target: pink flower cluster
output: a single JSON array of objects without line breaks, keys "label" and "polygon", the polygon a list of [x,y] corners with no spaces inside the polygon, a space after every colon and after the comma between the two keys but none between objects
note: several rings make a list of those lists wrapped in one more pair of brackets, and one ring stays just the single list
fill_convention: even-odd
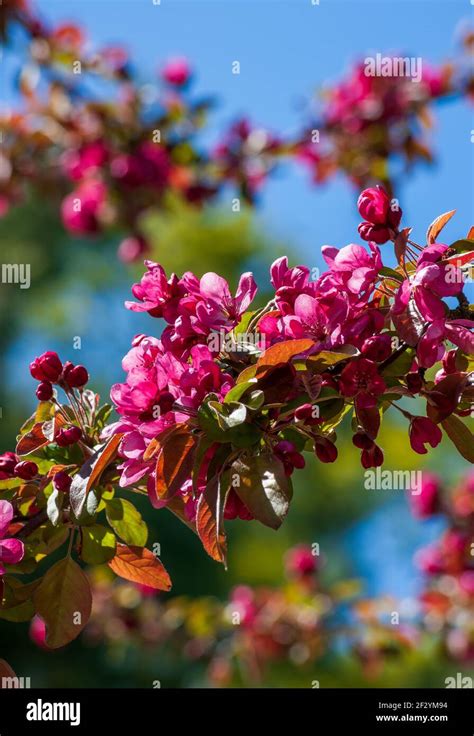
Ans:
[{"label": "pink flower cluster", "polygon": [[[454,316],[445,299],[462,294],[463,282],[459,269],[451,263],[452,254],[448,246],[436,243],[423,247],[405,241],[406,253],[398,272],[391,269],[385,278],[380,246],[371,239],[366,245],[351,244],[339,249],[326,245],[321,251],[329,269],[313,281],[310,269],[304,265],[289,267],[287,257],[278,258],[271,266],[270,279],[275,291],[272,301],[250,321],[259,353],[280,343],[302,340],[310,346],[304,353],[314,361],[319,354],[337,354],[338,365],[329,364],[311,377],[311,388],[303,384],[291,362],[285,365],[287,384],[279,389],[276,373],[268,417],[272,422],[271,448],[288,476],[306,463],[293,439],[278,433],[281,412],[283,428],[289,424],[284,402],[307,398],[293,409],[294,428],[313,440],[315,453],[321,462],[334,462],[338,455],[333,434],[319,432],[320,419],[312,413],[322,391],[352,407],[355,421],[353,443],[360,451],[363,468],[381,466],[385,456],[376,441],[380,425],[380,405],[388,399],[408,421],[409,444],[420,455],[440,444],[442,433],[439,423],[455,411],[462,416],[459,403],[470,379],[456,365],[456,354],[445,345],[448,340],[467,354],[474,354],[472,322]],[[146,478],[152,499],[155,459],[147,449],[152,441],[172,425],[190,422],[210,393],[221,401],[236,381],[242,368],[222,347],[211,346],[211,336],[233,332],[255,298],[257,287],[251,273],[243,273],[234,296],[225,279],[211,272],[199,279],[192,273],[168,276],[159,264],[147,261],[145,275],[131,289],[137,301],[125,303],[129,309],[163,319],[166,325],[160,339],[138,335],[122,363],[128,378],[112,388],[112,399],[121,418],[107,433],[121,432],[122,485],[129,485]],[[375,229],[380,243],[386,238],[399,242],[400,208],[393,214],[386,191],[379,187],[362,191],[358,204],[365,226]],[[425,397],[428,416],[415,416],[394,402],[394,396]],[[247,512],[232,491],[228,500],[227,515],[247,518]],[[409,348],[411,352],[404,368],[389,375],[384,370]],[[425,370],[441,359],[443,363],[433,382],[426,380]],[[195,512],[188,481],[181,489],[191,515]],[[247,356],[247,367],[252,367],[252,357]],[[211,446],[206,460],[215,452]]]}]

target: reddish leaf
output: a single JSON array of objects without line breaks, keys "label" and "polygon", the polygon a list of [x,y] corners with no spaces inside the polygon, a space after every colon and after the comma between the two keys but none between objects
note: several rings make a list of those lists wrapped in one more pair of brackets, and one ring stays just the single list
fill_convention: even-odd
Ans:
[{"label": "reddish leaf", "polygon": [[453,216],[457,210],[453,210],[439,216],[432,222],[427,231],[426,240],[428,245],[435,243],[438,236],[442,230],[449,221]]},{"label": "reddish leaf", "polygon": [[206,551],[210,557],[219,562],[226,564],[226,553],[227,549],[225,532],[223,526],[223,516],[227,491],[229,489],[224,489],[222,479],[219,475],[215,475],[209,482],[204,492],[200,498],[197,509],[196,524],[198,534]]},{"label": "reddish leaf", "polygon": [[111,437],[105,445],[90,456],[73,478],[69,494],[72,509],[76,517],[79,518],[82,512],[87,495],[93,486],[98,484],[100,477],[115,457],[123,434],[116,434]]},{"label": "reddish leaf", "polygon": [[145,585],[158,590],[170,591],[171,587],[171,581],[166,570],[158,558],[149,549],[133,546],[118,543],[116,553],[113,559],[107,563],[115,574],[127,580]]},{"label": "reddish leaf", "polygon": [[395,253],[399,266],[403,268],[405,261],[406,250],[409,236],[411,232],[411,228],[405,228],[398,234],[395,240]]},{"label": "reddish leaf", "polygon": [[93,464],[92,469],[86,487],[86,495],[92,487],[97,484],[102,474],[115,457],[117,453],[118,447],[122,438],[123,434],[114,434],[108,441]]},{"label": "reddish leaf", "polygon": [[156,498],[150,493],[150,500],[155,507],[159,501],[168,499],[175,495],[187,479],[191,476],[193,468],[195,447],[195,438],[191,434],[188,426],[184,424],[177,426],[173,432],[169,434],[162,445],[156,464],[155,489]]},{"label": "reddish leaf", "polygon": [[293,365],[289,363],[282,363],[275,366],[261,367],[257,376],[258,381],[255,385],[255,389],[263,391],[265,396],[265,403],[269,404],[277,402],[284,402],[292,393],[296,383],[296,371]]},{"label": "reddish leaf", "polygon": [[296,340],[291,340],[277,343],[269,348],[262,354],[257,362],[257,369],[261,366],[274,366],[283,363],[287,363],[294,357],[311,349],[315,344],[313,340],[309,339],[300,339]]},{"label": "reddish leaf", "polygon": [[54,420],[46,422],[39,422],[35,423],[31,430],[21,437],[16,448],[16,454],[21,455],[27,455],[49,444],[53,441],[55,433],[64,426],[65,421],[61,414],[56,414]]}]

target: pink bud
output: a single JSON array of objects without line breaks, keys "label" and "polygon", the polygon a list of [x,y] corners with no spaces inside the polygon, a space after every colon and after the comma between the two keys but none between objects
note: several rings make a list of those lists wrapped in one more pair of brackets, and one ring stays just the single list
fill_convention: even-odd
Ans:
[{"label": "pink bud", "polygon": [[58,471],[53,478],[53,483],[56,489],[59,491],[66,493],[69,491],[72,482],[72,478],[67,472],[63,471]]},{"label": "pink bud", "polygon": [[14,474],[18,477],[24,480],[30,480],[36,476],[38,472],[38,468],[37,464],[31,461],[21,461],[15,466],[14,470]]},{"label": "pink bud", "polygon": [[56,352],[51,351],[47,351],[30,363],[30,372],[33,378],[39,381],[49,381],[53,383],[58,380],[62,372],[63,366]]},{"label": "pink bud", "polygon": [[35,393],[37,398],[41,401],[48,401],[52,398],[53,394],[53,388],[52,384],[48,381],[42,381],[38,386]]}]

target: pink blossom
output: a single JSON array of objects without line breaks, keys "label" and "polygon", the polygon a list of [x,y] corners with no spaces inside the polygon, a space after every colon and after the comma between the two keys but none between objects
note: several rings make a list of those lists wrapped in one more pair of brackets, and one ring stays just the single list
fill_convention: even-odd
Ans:
[{"label": "pink blossom", "polygon": [[187,84],[191,76],[191,68],[187,59],[183,57],[178,57],[168,60],[161,73],[162,77],[167,83],[177,87],[182,87]]},{"label": "pink blossom", "polygon": [[241,315],[246,311],[253,300],[257,291],[257,286],[251,273],[244,273],[240,278],[235,297],[232,297],[227,281],[213,272],[205,274],[199,281],[199,293],[202,299],[196,305],[196,315],[200,323],[210,330],[224,328],[232,329],[240,320]]},{"label": "pink blossom", "polygon": [[461,272],[451,264],[445,263],[440,260],[444,253],[448,250],[448,246],[441,244],[433,244],[424,249],[418,261],[415,274],[401,284],[396,294],[392,312],[396,316],[405,311],[411,299],[413,299],[423,319],[431,321],[443,319],[446,313],[446,306],[441,297],[454,296],[462,291],[463,285]]},{"label": "pink blossom", "polygon": [[419,341],[417,349],[417,355],[421,366],[425,368],[429,368],[442,357],[444,350],[443,344],[445,340],[448,340],[456,345],[465,353],[469,355],[474,354],[474,333],[472,332],[473,324],[471,321],[462,319],[446,320],[442,318],[434,320],[427,328]]},{"label": "pink blossom", "polygon": [[75,191],[66,196],[61,205],[61,214],[63,223],[67,230],[74,234],[81,235],[93,234],[99,232],[101,216],[105,206],[107,194],[105,185],[101,181],[95,180],[84,180]]},{"label": "pink blossom", "polygon": [[0,575],[4,575],[6,570],[4,565],[15,564],[21,561],[24,556],[24,545],[21,540],[14,538],[5,538],[13,516],[13,507],[7,500],[0,500]]},{"label": "pink blossom", "polygon": [[96,141],[86,143],[78,149],[72,149],[65,152],[62,158],[62,165],[66,174],[71,180],[76,181],[83,179],[86,175],[94,173],[106,164],[108,157],[108,149],[105,143],[101,139]]},{"label": "pink blossom", "polygon": [[317,558],[313,553],[311,547],[302,544],[292,548],[287,553],[285,561],[285,564],[287,572],[290,576],[303,577],[310,575],[316,571],[317,567]]}]

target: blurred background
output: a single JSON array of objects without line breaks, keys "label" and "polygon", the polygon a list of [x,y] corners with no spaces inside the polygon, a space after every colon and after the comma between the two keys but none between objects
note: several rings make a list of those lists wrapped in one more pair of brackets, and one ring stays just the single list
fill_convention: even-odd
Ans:
[{"label": "blurred background", "polygon": [[[325,2],[264,0],[169,2],[156,6],[148,0],[37,0],[36,7],[51,22],[71,20],[85,27],[94,44],[120,43],[128,49],[144,82],[153,85],[160,67],[170,56],[186,56],[194,68],[196,93],[215,95],[219,103],[204,136],[216,143],[224,127],[244,113],[260,126],[289,134],[301,124],[309,100],[321,87],[341,78],[352,63],[373,52],[414,54],[435,64],[451,56],[473,10],[469,2]],[[413,518],[403,491],[368,491],[363,488],[363,472],[347,427],[341,429],[340,461],[331,467],[309,459],[305,470],[295,475],[295,498],[288,518],[278,534],[253,523],[229,522],[229,571],[209,560],[194,537],[169,514],[153,512],[145,500],[139,505],[174,582],[173,591],[162,599],[185,596],[196,601],[198,619],[201,598],[226,600],[235,585],[274,587],[283,586],[285,553],[297,544],[320,545],[320,579],[329,587],[348,580],[356,592],[370,596],[392,595],[407,608],[424,587],[423,576],[412,560],[417,549],[436,539],[446,523],[440,516],[421,522]],[[122,308],[144,267],[120,263],[115,254],[120,234],[92,239],[70,237],[61,224],[56,207],[35,195],[0,219],[0,244],[3,262],[30,263],[34,275],[29,291],[2,284],[0,292],[1,406],[0,437],[3,451],[14,447],[16,429],[35,404],[34,385],[26,366],[39,353],[49,348],[72,361],[74,337],[81,337],[80,361],[88,367],[96,390],[106,399],[108,386],[122,379],[120,361],[135,334],[160,329],[157,322]],[[253,270],[264,294],[268,284],[268,267],[277,255],[287,254],[291,262],[322,269],[321,245],[342,246],[358,240],[357,190],[339,175],[323,187],[314,187],[306,171],[283,165],[270,177],[255,208],[232,212],[230,193],[224,191],[217,203],[198,211],[184,206],[171,213],[152,213],[146,226],[155,259],[169,272],[216,270],[235,285],[242,270]],[[0,655],[37,687],[149,687],[157,679],[163,687],[212,685],[206,663],[181,647],[147,646],[125,633],[121,642],[82,637],[63,651],[44,652],[30,641],[27,626],[0,622]],[[456,216],[446,228],[447,243],[464,236],[473,222],[473,116],[465,101],[455,100],[436,108],[436,123],[431,133],[437,164],[419,167],[401,182],[398,192],[406,223],[420,242],[429,223],[440,213],[456,208]],[[226,679],[226,685],[310,686],[316,679],[322,686],[442,686],[446,675],[469,671],[468,663],[450,661],[439,641],[429,639],[383,662],[373,673],[353,651],[343,650],[313,659],[282,656],[254,680],[245,670]],[[385,423],[380,438],[389,469],[436,471],[451,486],[467,471],[467,463],[446,443],[424,458],[410,451],[406,429],[395,417]],[[22,60],[14,38],[2,60],[2,104],[15,105],[15,75]],[[232,61],[240,61],[240,75],[232,75]]]}]

